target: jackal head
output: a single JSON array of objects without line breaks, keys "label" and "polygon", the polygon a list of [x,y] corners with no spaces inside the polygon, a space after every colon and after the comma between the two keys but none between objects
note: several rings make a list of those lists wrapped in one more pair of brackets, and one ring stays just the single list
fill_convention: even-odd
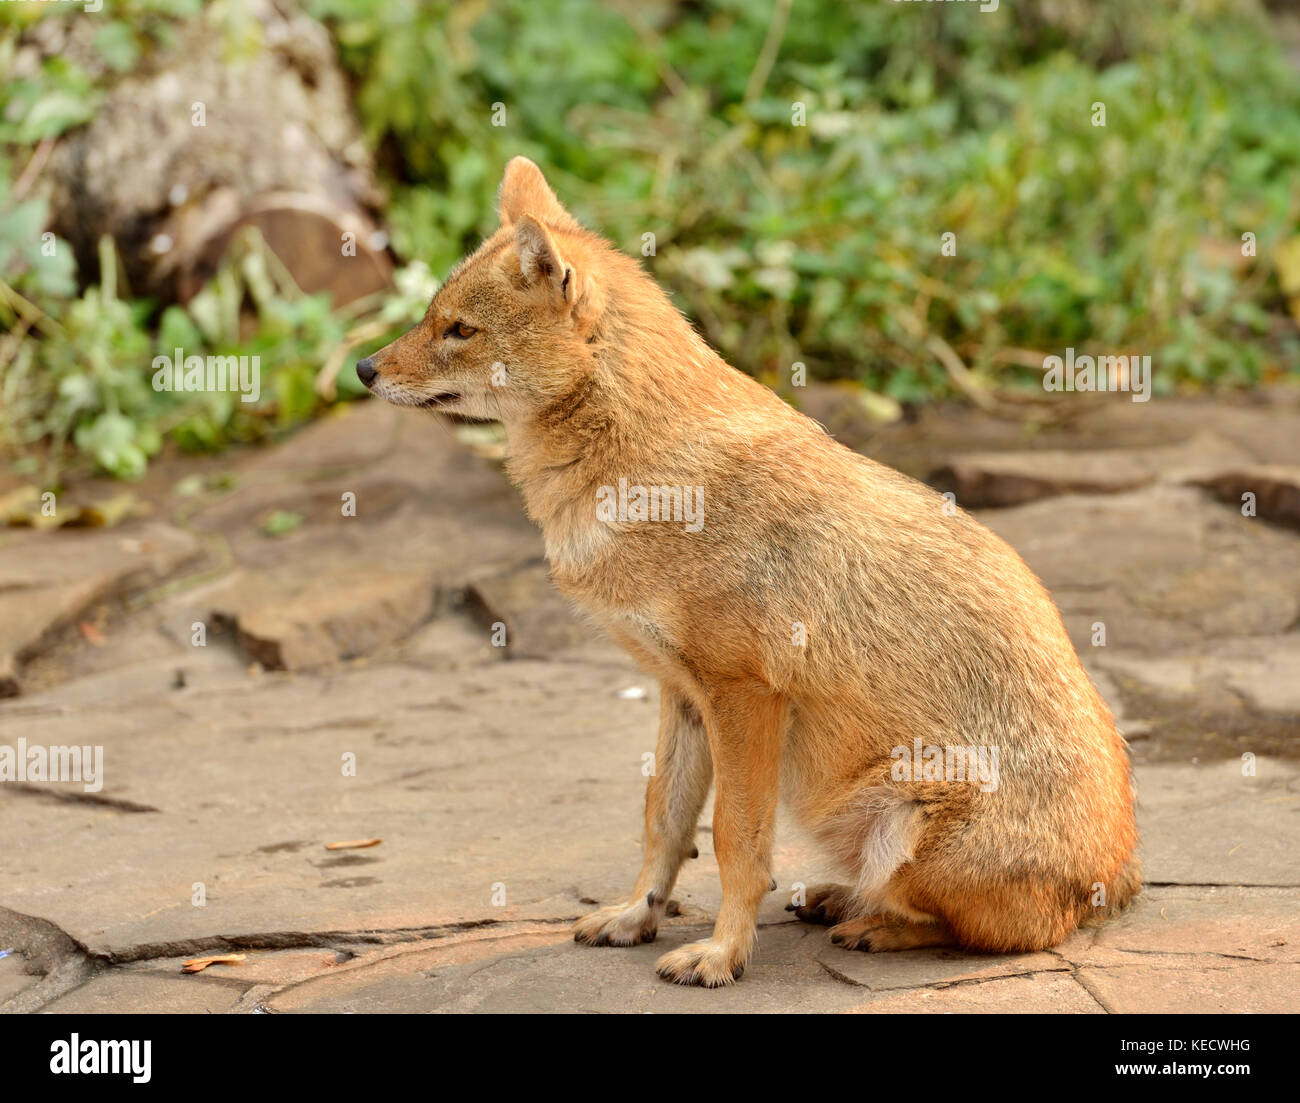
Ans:
[{"label": "jackal head", "polygon": [[428,408],[470,419],[495,419],[507,423],[529,417],[581,391],[593,368],[596,332],[603,306],[596,271],[609,246],[578,224],[560,203],[536,164],[518,156],[508,163],[499,192],[500,228],[448,275],[418,326],[357,364],[358,377],[374,394],[396,404]]}]

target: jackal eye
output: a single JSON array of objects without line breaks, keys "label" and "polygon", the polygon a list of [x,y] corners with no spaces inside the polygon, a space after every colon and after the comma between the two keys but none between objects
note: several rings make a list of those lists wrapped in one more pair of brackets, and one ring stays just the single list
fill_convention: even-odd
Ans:
[{"label": "jackal eye", "polygon": [[463,340],[470,338],[478,331],[475,328],[460,321],[456,321],[449,326],[444,333],[444,338],[452,338]]}]

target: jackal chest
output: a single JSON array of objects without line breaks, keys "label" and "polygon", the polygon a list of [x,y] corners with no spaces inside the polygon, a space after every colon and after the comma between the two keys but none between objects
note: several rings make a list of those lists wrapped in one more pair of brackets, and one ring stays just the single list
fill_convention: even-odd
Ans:
[{"label": "jackal chest", "polygon": [[681,649],[655,619],[643,612],[629,611],[599,617],[612,638],[637,659],[644,668],[660,677],[672,675],[678,677],[688,672]]}]

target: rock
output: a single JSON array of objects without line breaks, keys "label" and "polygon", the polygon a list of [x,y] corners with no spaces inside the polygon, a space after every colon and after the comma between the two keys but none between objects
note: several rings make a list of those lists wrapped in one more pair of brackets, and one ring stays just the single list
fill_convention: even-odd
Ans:
[{"label": "rock", "polygon": [[1136,769],[1140,842],[1145,881],[1163,883],[1283,886],[1300,884],[1295,857],[1294,830],[1286,825],[1300,810],[1300,770],[1294,763],[1258,756],[1252,765],[1254,774],[1245,773],[1241,760],[1189,764],[1166,763],[1139,765]]},{"label": "rock", "polygon": [[[339,405],[326,416],[304,427],[277,447],[253,452],[240,469],[245,478],[262,473],[281,472],[309,473],[319,478],[322,473],[356,472],[370,464],[380,462],[392,454],[397,445],[399,430],[403,422],[403,408],[378,400],[363,400]],[[432,429],[436,427],[426,418],[422,427]]]},{"label": "rock", "polygon": [[147,1009],[152,1013],[175,1013],[190,1014],[221,1013],[233,1006],[239,998],[242,988],[234,966],[218,976],[214,966],[210,976],[155,973],[132,970],[114,970],[95,977],[73,991],[47,1004],[41,1011],[59,1014],[116,1014],[127,1008]]},{"label": "rock", "polygon": [[1241,464],[1243,452],[1213,433],[1199,432],[1189,443],[1160,447],[1069,451],[1053,450],[970,453],[955,455],[931,475],[930,482],[941,490],[954,492],[957,502],[966,508],[1006,507],[1048,497],[1067,494],[1112,494],[1135,489],[1159,481],[1187,481],[1230,464]]},{"label": "rock", "polygon": [[826,937],[798,923],[783,922],[764,930],[760,949],[741,984],[711,991],[668,984],[654,975],[654,962],[667,948],[708,935],[708,926],[670,921],[661,926],[657,942],[610,952],[574,944],[566,925],[548,931],[521,923],[519,930],[481,931],[472,942],[465,938],[423,944],[404,955],[328,976],[272,997],[268,1004],[273,1010],[342,1013],[406,1012],[495,1013],[593,1012],[600,1013],[826,1013],[846,1010],[869,995],[861,986],[834,981],[813,956]]},{"label": "rock", "polygon": [[[0,900],[17,911],[47,919],[91,951],[127,961],[189,953],[207,940],[243,936],[249,949],[288,949],[321,932],[407,932],[484,921],[569,921],[585,910],[568,887],[586,874],[583,891],[609,899],[627,891],[639,864],[643,793],[642,755],[655,747],[658,715],[653,702],[619,702],[611,690],[629,675],[607,663],[518,661],[506,668],[494,663],[452,671],[425,671],[400,663],[350,666],[315,675],[228,673],[192,690],[165,693],[136,681],[98,678],[94,693],[76,694],[75,685],[0,706],[0,742],[54,745],[93,740],[104,747],[104,798],[157,808],[148,814],[83,799],[50,800],[0,784],[0,838],[25,840],[0,866]],[[716,893],[716,869],[691,861],[679,891]],[[326,842],[369,837],[384,839],[369,851],[328,853]],[[192,904],[193,883],[206,885],[205,907]],[[342,771],[346,753],[355,754],[355,777]],[[498,906],[497,882],[505,886],[504,906]]]},{"label": "rock", "polygon": [[1160,653],[1133,646],[1093,648],[1086,655],[1091,675],[1121,720],[1121,731],[1141,734],[1140,757],[1183,762],[1249,754],[1294,757],[1300,725],[1300,634],[1291,631],[1280,634],[1216,637]]},{"label": "rock", "polygon": [[21,534],[0,545],[0,696],[14,696],[20,689],[22,664],[33,656],[61,629],[75,622],[95,604],[156,583],[199,554],[200,544],[191,534],[165,524],[153,522],[110,529]]},{"label": "rock", "polygon": [[1121,915],[1099,927],[1081,931],[1052,951],[1076,966],[1106,967],[1144,963],[1161,954],[1172,963],[1193,948],[1201,954],[1230,959],[1300,963],[1300,887],[1251,887],[1203,885],[1177,886],[1148,886]]},{"label": "rock", "polygon": [[468,607],[485,632],[494,632],[494,625],[503,625],[506,655],[511,658],[520,657],[545,658],[561,651],[591,642],[600,632],[591,622],[581,619],[573,604],[555,589],[543,562],[472,582],[467,589]]},{"label": "rock", "polygon": [[[502,570],[542,554],[541,538],[524,514],[519,497],[494,466],[458,445],[450,429],[422,410],[399,409],[378,401],[365,401],[346,416],[318,422],[271,453],[251,453],[237,469],[238,489],[194,514],[192,525],[225,541],[237,566],[261,574],[276,571],[286,578],[295,564],[304,579],[327,570],[351,568],[358,580],[377,571],[431,569],[440,587],[461,588],[471,575]],[[302,515],[301,525],[273,539],[262,529],[266,517],[277,509]]]},{"label": "rock", "polygon": [[1086,989],[1066,973],[1054,972],[1008,977],[975,985],[906,990],[859,1005],[851,1010],[863,1014],[959,1014],[972,1012],[1006,1014],[1101,1014],[1106,1010]]},{"label": "rock", "polygon": [[[1202,706],[1233,699],[1243,702],[1254,711],[1281,714],[1290,718],[1300,734],[1300,633],[1288,633],[1275,638],[1252,636],[1211,640],[1195,648],[1155,658],[1141,651],[1118,650],[1105,653],[1099,648],[1095,662],[1114,673],[1134,679],[1163,697],[1182,698],[1183,708],[1196,703]],[[1178,707],[1170,702],[1165,707]]]},{"label": "rock", "polygon": [[1209,431],[1251,464],[1296,464],[1296,442],[1300,437],[1300,394],[1293,386],[1239,395],[1226,392],[1210,398],[1161,397],[1146,403],[1133,403],[1124,396],[1075,395],[1068,408],[1069,417],[1027,405],[1022,419],[999,418],[957,402],[930,403],[912,409],[906,419],[877,428],[867,440],[850,442],[869,456],[923,480],[947,457],[963,454],[1052,451],[1077,455],[1120,450],[1176,448]]},{"label": "rock", "polygon": [[1199,644],[1205,638],[1286,633],[1300,615],[1300,580],[1294,566],[1300,559],[1300,538],[1221,508],[1192,487],[1160,485],[1102,497],[1066,496],[978,514],[980,520],[1013,545],[1052,593],[1079,652],[1093,651],[1093,624],[1105,625],[1107,647],[1138,649],[1152,655]]},{"label": "rock", "polygon": [[[1140,964],[1106,970],[1080,969],[1078,979],[1111,1014],[1153,1014],[1170,1015],[1190,1013],[1277,1014],[1297,1011],[1296,991],[1300,991],[1300,964],[1237,964],[1226,967],[1203,967],[1192,973],[1184,960],[1167,966]],[[1182,1063],[1195,1062],[1204,1055],[1182,1054],[1161,1056],[1154,1062],[1162,1065],[1171,1060]],[[1241,1053],[1239,1063],[1250,1064],[1249,1053]]]},{"label": "rock", "polygon": [[810,382],[805,386],[790,389],[788,399],[796,409],[822,424],[835,439],[850,448],[857,448],[870,439],[881,426],[898,420],[901,414],[898,404],[885,396],[865,391],[856,383],[833,384]]},{"label": "rock", "polygon": [[309,579],[303,587],[280,592],[270,600],[248,602],[247,591],[235,584],[226,592],[239,603],[233,617],[240,644],[250,656],[268,669],[297,671],[320,667],[370,653],[407,636],[431,616],[437,591],[431,571],[383,571],[371,576],[351,571]]},{"label": "rock", "polygon": [[[235,622],[241,647],[273,669],[306,670],[377,651],[408,637],[433,616],[435,593],[446,594],[448,607],[473,580],[509,574],[519,563],[541,558],[541,538],[525,517],[518,496],[493,466],[457,444],[451,429],[425,413],[370,401],[312,425],[275,450],[247,455],[237,471],[237,490],[201,509],[191,521],[198,529],[220,535],[238,568],[218,587],[194,599],[192,614],[202,620],[214,613]],[[539,587],[519,596],[546,601],[545,615],[534,621],[532,608],[519,612],[540,655],[560,634],[551,623],[571,620],[554,595]],[[276,509],[301,515],[301,524],[281,536],[268,537],[262,522]]]},{"label": "rock", "polygon": [[829,944],[829,939],[817,955],[817,960],[840,975],[876,992],[988,980],[1037,972],[1070,972],[1070,965],[1048,953],[1016,954],[992,956],[966,954],[953,949],[937,954],[912,951],[880,954],[848,950]]},{"label": "rock", "polygon": [[37,983],[38,977],[30,974],[26,971],[24,955],[13,952],[0,960],[0,1008],[9,1000],[30,989]]},{"label": "rock", "polygon": [[[467,616],[451,611],[438,615],[410,638],[402,648],[402,653],[410,661],[434,671],[442,672],[467,666],[498,661],[505,658],[507,648],[491,646],[492,632]],[[463,594],[457,595],[463,601]]]},{"label": "rock", "polygon": [[1211,491],[1217,498],[1240,509],[1244,508],[1243,497],[1246,493],[1254,494],[1257,516],[1277,524],[1300,528],[1300,466],[1273,465],[1244,468],[1188,480]]}]

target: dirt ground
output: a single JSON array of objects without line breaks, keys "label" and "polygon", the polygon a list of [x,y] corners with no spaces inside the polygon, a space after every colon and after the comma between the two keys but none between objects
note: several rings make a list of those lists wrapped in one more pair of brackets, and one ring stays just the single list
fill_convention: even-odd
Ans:
[{"label": "dirt ground", "polygon": [[[495,463],[424,414],[369,402],[349,407],[272,447],[212,458],[170,457],[135,488],[83,479],[59,497],[60,513],[130,491],[138,515],[111,526],[0,530],[0,744],[102,746],[103,788],[72,782],[0,785],[0,1010],[236,1012],[423,1011],[1294,1011],[1300,1009],[1300,413],[1295,397],[1096,403],[1067,424],[1035,430],[963,410],[932,408],[915,420],[875,429],[845,393],[821,387],[802,401],[847,443],[945,488],[1018,549],[1051,590],[1086,666],[1118,717],[1135,755],[1147,888],[1123,918],[1044,953],[992,958],[935,949],[876,955],[842,950],[783,910],[798,886],[827,879],[819,853],[792,824],[782,821],[757,955],[739,986],[714,992],[674,987],[655,978],[652,962],[668,947],[705,935],[721,899],[706,813],[676,894],[681,911],[648,947],[587,949],[571,942],[570,922],[629,890],[639,864],[644,754],[655,749],[657,687],[548,587],[540,540]],[[226,951],[244,959],[184,976],[182,959]],[[326,850],[328,842],[374,838],[371,848]],[[494,623],[506,625],[507,646],[492,646]],[[1245,492],[1255,495],[1257,516],[1242,516]]]}]

